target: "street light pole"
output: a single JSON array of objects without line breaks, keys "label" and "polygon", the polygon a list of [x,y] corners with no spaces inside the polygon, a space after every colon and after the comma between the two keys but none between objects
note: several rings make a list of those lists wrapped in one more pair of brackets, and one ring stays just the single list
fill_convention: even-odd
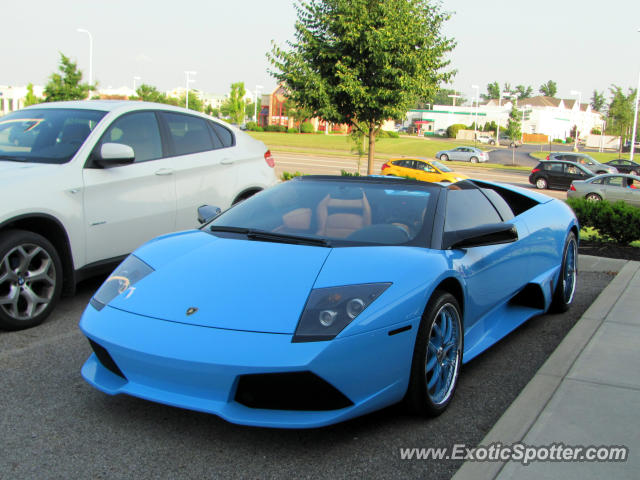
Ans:
[{"label": "street light pole", "polygon": [[635,142],[637,127],[638,109],[638,105],[640,98],[640,75],[639,73],[638,82],[638,86],[636,91],[635,108],[634,119],[630,149],[630,160],[633,161],[634,155],[635,146]]},{"label": "street light pole", "polygon": [[139,76],[134,76],[133,79],[133,90],[135,95],[136,89],[136,81],[141,80],[141,77]]},{"label": "street light pole", "polygon": [[189,83],[196,81],[191,79],[188,77],[191,75],[195,75],[198,73],[195,71],[185,71],[186,81],[186,104],[185,108],[188,109],[189,95]]},{"label": "street light pole", "polygon": [[93,91],[93,86],[92,82],[93,78],[92,74],[92,70],[93,42],[92,35],[88,30],[81,28],[77,28],[77,32],[81,33],[85,33],[88,35],[89,39],[89,92]]},{"label": "street light pole", "polygon": [[254,110],[254,114],[253,118],[254,122],[257,122],[257,103],[258,93],[260,89],[261,91],[264,87],[260,85],[256,85],[255,90]]},{"label": "street light pole", "polygon": [[[578,97],[578,118],[579,118],[581,110],[581,91],[571,90],[571,95],[577,95]],[[577,120],[575,124],[576,130],[575,134],[574,147],[574,151],[578,150],[577,146],[578,140],[578,129]]]},{"label": "street light pole", "polygon": [[477,145],[477,135],[478,123],[477,125],[478,119],[478,115],[479,93],[479,86],[475,85],[470,86],[476,90],[476,108],[475,112],[474,133],[474,145]]},{"label": "street light pole", "polygon": [[455,94],[451,94],[447,96],[450,98],[452,98],[452,106],[456,106],[456,98],[460,98],[463,96]]}]

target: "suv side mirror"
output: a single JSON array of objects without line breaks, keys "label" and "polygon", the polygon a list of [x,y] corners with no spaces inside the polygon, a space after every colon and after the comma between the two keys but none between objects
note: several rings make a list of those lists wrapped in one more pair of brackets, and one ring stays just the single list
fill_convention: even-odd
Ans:
[{"label": "suv side mirror", "polygon": [[198,221],[201,225],[207,223],[212,220],[216,217],[221,213],[221,209],[219,207],[207,205],[203,205],[197,208],[198,216]]},{"label": "suv side mirror", "polygon": [[117,143],[103,143],[100,149],[99,155],[95,158],[95,162],[102,167],[106,168],[130,164],[134,162],[135,158],[134,150],[128,145]]}]

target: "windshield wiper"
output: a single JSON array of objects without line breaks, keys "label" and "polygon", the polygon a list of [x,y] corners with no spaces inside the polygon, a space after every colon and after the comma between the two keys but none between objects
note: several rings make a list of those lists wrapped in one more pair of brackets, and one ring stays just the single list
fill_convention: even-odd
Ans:
[{"label": "windshield wiper", "polygon": [[296,235],[277,233],[256,229],[228,226],[219,226],[213,225],[208,229],[213,232],[223,232],[236,233],[246,235],[249,240],[260,240],[280,243],[284,243],[330,247],[330,242],[324,239],[318,238],[314,238]]}]

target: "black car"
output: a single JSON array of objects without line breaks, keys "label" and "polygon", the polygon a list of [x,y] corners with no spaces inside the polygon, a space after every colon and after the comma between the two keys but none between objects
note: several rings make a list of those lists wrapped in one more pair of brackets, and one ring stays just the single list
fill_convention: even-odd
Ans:
[{"label": "black car", "polygon": [[594,173],[579,164],[567,161],[541,161],[532,171],[529,177],[529,182],[540,189],[555,188],[567,190],[570,186],[572,181],[577,180],[585,180],[594,176]]},{"label": "black car", "polygon": [[618,158],[605,163],[614,167],[621,173],[636,175],[640,172],[640,164],[626,159]]},{"label": "black car", "polygon": [[618,170],[614,167],[610,165],[606,165],[599,162],[587,154],[581,153],[559,152],[552,152],[547,157],[548,161],[562,160],[566,161],[573,162],[582,166],[597,174],[603,174],[608,173],[613,174],[618,173]]}]

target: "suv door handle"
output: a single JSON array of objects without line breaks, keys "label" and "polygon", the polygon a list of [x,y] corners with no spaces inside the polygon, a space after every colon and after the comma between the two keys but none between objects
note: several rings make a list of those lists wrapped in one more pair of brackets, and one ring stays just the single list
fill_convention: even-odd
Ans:
[{"label": "suv door handle", "polygon": [[163,176],[166,175],[172,175],[174,171],[174,170],[170,168],[161,168],[155,172],[155,175]]},{"label": "suv door handle", "polygon": [[220,163],[223,165],[230,165],[234,163],[234,159],[230,158],[223,158]]}]

